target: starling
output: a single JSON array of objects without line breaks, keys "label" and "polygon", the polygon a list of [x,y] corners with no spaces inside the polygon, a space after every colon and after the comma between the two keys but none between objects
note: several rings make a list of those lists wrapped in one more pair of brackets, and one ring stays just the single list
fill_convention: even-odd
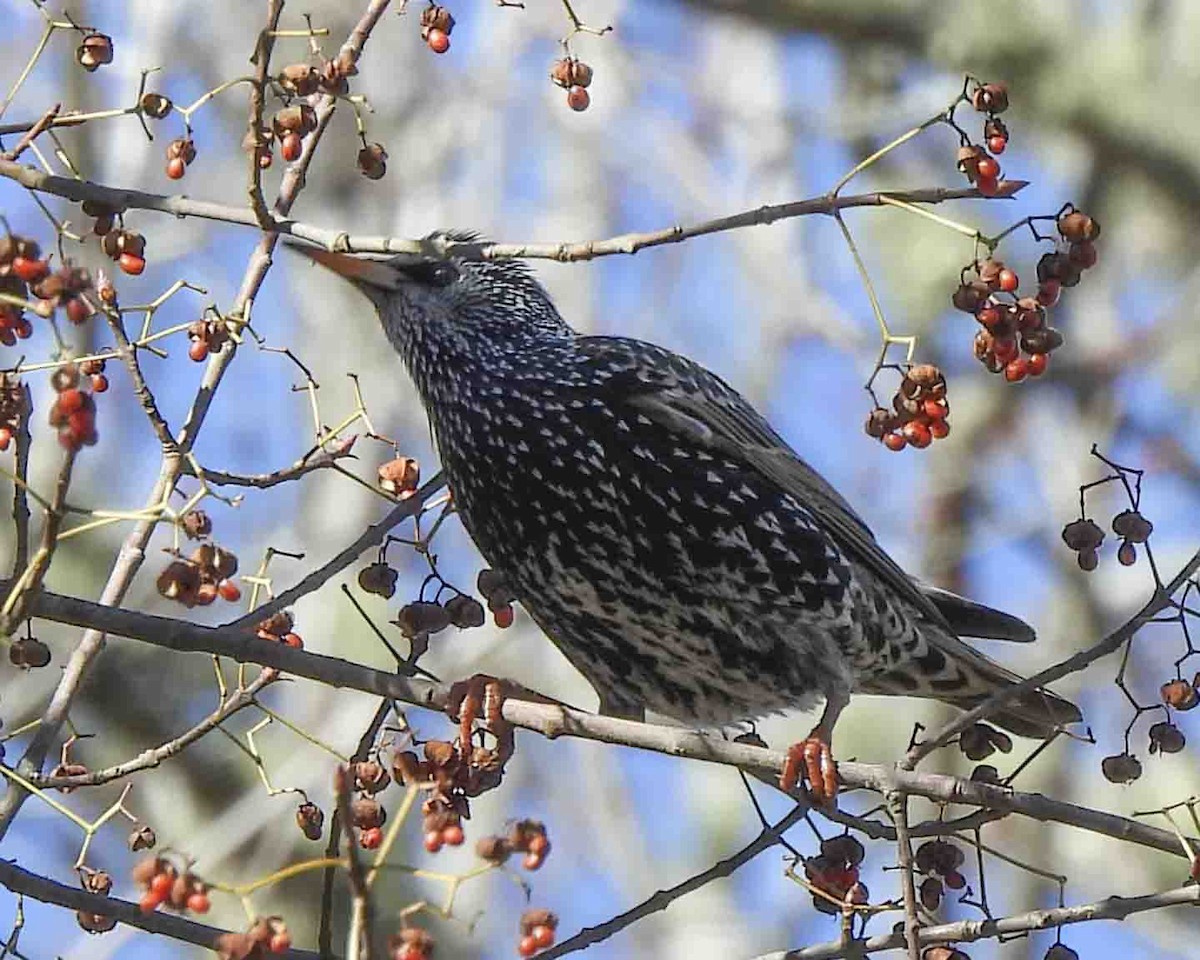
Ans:
[{"label": "starling", "polygon": [[[1030,642],[1034,632],[1021,620],[913,580],[887,555],[848,502],[786,443],[744,397],[707,369],[660,346],[630,338],[580,335],[563,320],[543,287],[523,263],[405,255],[379,259],[299,246],[306,255],[352,281],[371,301],[421,395],[459,517],[486,561],[500,572],[528,614],[595,688],[604,714],[637,718],[649,710],[699,726],[715,726],[826,701],[824,713],[800,757],[811,780],[832,767],[827,749],[834,722],[853,692],[934,698],[967,710],[1021,679],[961,642],[960,635]],[[1074,705],[1041,689],[1019,693],[990,719],[1018,735],[1041,738],[1081,716]],[[454,233],[434,237],[469,241],[474,236]]]}]

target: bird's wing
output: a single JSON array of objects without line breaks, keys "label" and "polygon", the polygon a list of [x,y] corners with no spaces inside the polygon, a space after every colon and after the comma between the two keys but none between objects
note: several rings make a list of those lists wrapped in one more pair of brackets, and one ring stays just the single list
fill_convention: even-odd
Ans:
[{"label": "bird's wing", "polygon": [[928,619],[949,629],[945,616],[915,582],[880,547],[866,523],[819,473],[803,461],[740,394],[710,371],[685,358],[654,345],[613,337],[580,337],[577,342],[581,355],[592,368],[607,373],[611,401],[628,407],[686,440],[746,465],[801,503],[847,554],[920,610]]}]

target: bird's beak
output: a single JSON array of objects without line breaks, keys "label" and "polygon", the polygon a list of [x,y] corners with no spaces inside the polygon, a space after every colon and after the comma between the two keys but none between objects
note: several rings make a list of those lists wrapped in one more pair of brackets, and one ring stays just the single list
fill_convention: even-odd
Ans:
[{"label": "bird's beak", "polygon": [[368,255],[355,255],[329,251],[324,248],[301,243],[289,239],[284,241],[288,248],[327,268],[365,290],[386,290],[393,291],[399,289],[401,278],[400,273],[389,263],[396,258],[375,258]]}]

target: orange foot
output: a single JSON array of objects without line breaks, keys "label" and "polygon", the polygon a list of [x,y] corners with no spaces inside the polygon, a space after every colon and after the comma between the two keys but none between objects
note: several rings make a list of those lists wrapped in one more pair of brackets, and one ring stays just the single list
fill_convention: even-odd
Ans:
[{"label": "orange foot", "polygon": [[787,792],[793,791],[803,778],[807,783],[807,792],[815,804],[823,806],[833,806],[838,789],[838,775],[829,742],[814,731],[808,738],[789,747],[780,777],[780,787]]}]

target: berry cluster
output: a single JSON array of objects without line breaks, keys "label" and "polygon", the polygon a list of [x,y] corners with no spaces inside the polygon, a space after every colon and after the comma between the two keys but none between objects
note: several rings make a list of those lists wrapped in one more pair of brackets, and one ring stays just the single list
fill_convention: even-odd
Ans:
[{"label": "berry cluster", "polygon": [[[1048,325],[1045,307],[1036,297],[1016,297],[1019,277],[1000,260],[989,258],[978,262],[963,271],[963,278],[952,299],[955,308],[973,315],[981,327],[974,340],[974,356],[992,373],[1002,373],[1007,381],[1013,383],[1042,375],[1048,367],[1050,353],[1062,345],[1062,334]],[[974,279],[966,279],[967,270],[973,269]]]},{"label": "berry cluster", "polygon": [[54,310],[61,307],[69,321],[76,326],[83,325],[95,312],[95,305],[89,298],[101,292],[99,288],[92,294],[93,281],[88,270],[66,263],[58,270],[31,285],[30,292],[39,299],[36,312],[40,315],[50,316]]},{"label": "berry cluster", "polygon": [[11,663],[16,666],[27,669],[44,667],[51,661],[51,649],[43,642],[31,636],[13,640],[9,648],[9,658]]},{"label": "berry cluster", "polygon": [[112,62],[114,53],[112,37],[102,33],[96,32],[88,32],[76,49],[75,56],[76,62],[88,72],[94,72],[101,66]]},{"label": "berry cluster", "polygon": [[[143,235],[133,231],[110,229],[102,237],[100,245],[106,256],[117,262],[122,271],[133,276],[141,275],[145,268],[145,239]],[[97,226],[101,225],[98,219]]]},{"label": "berry cluster", "polygon": [[813,893],[813,906],[819,912],[831,915],[840,915],[843,911],[842,904],[861,905],[868,903],[869,893],[866,886],[859,879],[859,868],[865,857],[865,850],[860,841],[847,833],[821,841],[819,854],[804,861],[805,876],[811,884],[828,896]]},{"label": "berry cluster", "polygon": [[377,482],[380,488],[398,499],[407,499],[418,489],[420,477],[420,466],[416,459],[408,457],[398,457],[379,466],[377,473]]},{"label": "berry cluster", "polygon": [[948,421],[949,409],[946,394],[946,381],[939,368],[929,363],[911,366],[903,377],[892,401],[892,410],[877,405],[866,419],[865,430],[868,435],[880,440],[889,450],[899,451],[909,446],[919,449],[927,447],[935,440],[945,438],[951,429]]},{"label": "berry cluster", "polygon": [[919,872],[926,875],[918,890],[918,896],[925,908],[931,911],[936,910],[941,902],[945,889],[960,890],[966,886],[966,880],[960,869],[965,861],[965,855],[959,847],[945,840],[937,839],[920,844],[914,855],[914,865]]},{"label": "berry cluster", "polygon": [[145,891],[138,904],[143,913],[153,913],[161,904],[177,911],[203,914],[208,912],[211,905],[206,884],[187,869],[181,871],[164,858],[152,856],[139,861],[133,868],[133,880]]},{"label": "berry cluster", "polygon": [[518,955],[526,959],[553,945],[555,941],[559,917],[547,909],[529,909],[522,914],[519,923]]},{"label": "berry cluster", "polygon": [[[1105,537],[1104,531],[1093,521],[1085,517],[1068,523],[1062,531],[1062,539],[1069,548],[1077,553],[1077,564],[1085,571],[1093,571],[1098,565],[1098,551]],[[1145,544],[1153,530],[1153,524],[1137,510],[1126,509],[1116,515],[1112,522],[1112,530],[1121,540],[1117,553],[1118,561],[1125,566],[1133,565],[1137,560],[1136,544]]]},{"label": "berry cluster", "polygon": [[[164,598],[178,602],[189,608],[210,605],[218,596],[228,602],[237,602],[241,597],[241,590],[232,579],[237,572],[238,560],[232,552],[206,541],[198,544],[188,559],[178,558],[170,562],[159,575],[156,582],[158,591]],[[204,518],[192,521],[192,529],[211,532],[211,523]]]},{"label": "berry cluster", "polygon": [[187,330],[189,345],[188,355],[194,362],[202,362],[211,354],[219,353],[230,338],[227,322],[222,318],[217,316],[206,319],[199,319],[190,324]]},{"label": "berry cluster", "polygon": [[244,933],[225,933],[218,936],[212,945],[220,960],[264,960],[270,954],[284,954],[292,948],[292,938],[284,920],[280,916],[258,917]]},{"label": "berry cluster", "polygon": [[431,2],[421,13],[420,22],[421,38],[435,54],[443,54],[448,51],[450,44],[450,35],[455,24],[455,20],[447,8]]},{"label": "berry cluster", "polygon": [[258,623],[255,628],[256,636],[260,639],[272,642],[277,642],[298,649],[303,649],[303,640],[301,636],[294,632],[294,617],[289,611],[280,610]]},{"label": "berry cluster", "polygon": [[[78,451],[81,447],[94,445],[98,439],[95,420],[96,410],[92,392],[85,389],[80,374],[80,367],[74,363],[68,362],[57,369],[52,376],[51,383],[57,395],[48,415],[49,424],[58,430],[59,443],[67,450]],[[89,379],[92,386],[98,378],[103,388],[107,390],[107,380],[98,372]]]},{"label": "berry cluster", "polygon": [[475,851],[480,858],[497,865],[505,863],[513,853],[525,853],[522,864],[527,870],[536,870],[540,868],[549,852],[551,847],[544,824],[539,821],[525,819],[513,824],[507,836],[497,835],[486,836],[477,841]]},{"label": "berry cluster", "polygon": [[980,84],[976,83],[968,99],[976,110],[987,115],[984,124],[983,136],[987,147],[971,144],[964,133],[958,156],[958,168],[983,196],[994,196],[999,192],[1002,172],[999,162],[994,158],[1006,149],[1009,137],[1008,129],[998,115],[1008,108],[1007,87],[1001,83]]},{"label": "berry cluster", "polygon": [[572,57],[565,57],[554,62],[550,72],[550,78],[558,86],[567,90],[567,104],[573,110],[579,112],[587,109],[590,104],[590,96],[587,89],[593,80],[593,71],[590,65]]},{"label": "berry cluster", "polygon": [[167,161],[165,169],[166,175],[171,179],[179,180],[183,177],[187,168],[196,159],[196,148],[191,136],[173,139],[166,148],[166,157]]},{"label": "berry cluster", "polygon": [[432,955],[435,943],[433,936],[423,929],[415,927],[406,927],[390,937],[388,943],[388,960],[430,960]]},{"label": "berry cluster", "polygon": [[12,374],[0,372],[0,452],[6,451],[10,445],[23,420],[28,413],[25,390],[19,378]]},{"label": "berry cluster", "polygon": [[517,597],[502,574],[493,569],[483,568],[477,578],[477,588],[486,601],[496,626],[502,629],[510,627],[514,621],[515,613],[512,605]]}]

